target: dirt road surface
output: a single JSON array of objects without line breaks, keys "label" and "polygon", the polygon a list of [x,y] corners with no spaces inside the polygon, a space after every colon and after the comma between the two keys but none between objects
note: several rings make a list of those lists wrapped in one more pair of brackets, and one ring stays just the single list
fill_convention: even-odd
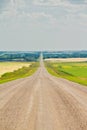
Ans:
[{"label": "dirt road surface", "polygon": [[28,78],[20,79],[7,83],[0,85],[0,130],[87,130],[87,87],[69,81],[61,78],[57,78],[50,75],[46,70],[43,64],[43,61],[41,60],[40,66],[36,73]]}]

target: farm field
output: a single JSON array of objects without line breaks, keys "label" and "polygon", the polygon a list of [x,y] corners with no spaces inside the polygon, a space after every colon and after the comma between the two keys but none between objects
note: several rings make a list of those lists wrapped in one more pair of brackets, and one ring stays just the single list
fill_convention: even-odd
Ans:
[{"label": "farm field", "polygon": [[45,59],[45,61],[56,62],[82,62],[87,61],[87,58],[48,58],[50,59]]},{"label": "farm field", "polygon": [[87,62],[45,62],[45,64],[47,68],[48,72],[55,76],[64,78],[84,85],[87,85]]},{"label": "farm field", "polygon": [[23,66],[27,67],[32,63],[28,62],[0,62],[0,76],[5,73],[7,72],[11,72],[18,69],[23,67]]},{"label": "farm field", "polygon": [[21,78],[24,78],[31,75],[36,71],[39,66],[39,63],[37,62],[30,62],[32,63],[26,62],[25,63],[19,62],[8,62],[4,63],[4,62],[0,64],[1,68],[0,68],[2,71],[2,75],[0,77],[0,83],[4,83],[9,81]]}]

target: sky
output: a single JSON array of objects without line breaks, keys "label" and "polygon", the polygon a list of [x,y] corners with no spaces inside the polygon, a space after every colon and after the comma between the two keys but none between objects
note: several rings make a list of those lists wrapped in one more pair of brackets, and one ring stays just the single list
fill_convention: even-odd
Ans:
[{"label": "sky", "polygon": [[87,0],[0,0],[0,51],[4,50],[9,51],[13,50],[16,51],[36,51],[41,50],[39,51],[46,50],[87,50]]}]

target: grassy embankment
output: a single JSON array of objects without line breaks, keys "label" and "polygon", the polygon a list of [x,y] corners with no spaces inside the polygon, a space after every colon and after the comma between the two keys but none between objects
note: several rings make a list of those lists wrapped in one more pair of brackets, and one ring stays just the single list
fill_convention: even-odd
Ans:
[{"label": "grassy embankment", "polygon": [[55,76],[64,78],[69,80],[72,81],[76,82],[83,85],[87,85],[87,62],[60,62],[62,63],[58,62],[45,62],[45,65],[49,73]]},{"label": "grassy embankment", "polygon": [[[39,62],[35,62],[27,63],[29,62],[25,63],[18,62],[18,67],[19,66],[21,66],[19,64],[22,64],[22,67],[19,67],[19,69],[16,68],[17,69],[12,72],[11,73],[9,69],[9,72],[7,72],[1,75],[0,80],[0,84],[3,83],[14,80],[21,78],[24,78],[31,75],[36,71],[39,66]],[[11,64],[15,64],[15,63],[9,63]],[[13,68],[15,68],[14,65],[13,66]],[[9,67],[8,63],[7,64]],[[4,63],[3,62],[3,64],[4,64]],[[16,64],[17,65],[17,62]]]}]

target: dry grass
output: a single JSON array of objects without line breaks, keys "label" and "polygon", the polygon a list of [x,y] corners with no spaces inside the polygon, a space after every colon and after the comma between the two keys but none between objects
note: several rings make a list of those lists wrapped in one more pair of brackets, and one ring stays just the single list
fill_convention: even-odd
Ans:
[{"label": "dry grass", "polygon": [[5,73],[8,72],[13,72],[13,71],[23,67],[23,66],[27,67],[32,63],[26,62],[0,62],[0,76]]},{"label": "dry grass", "polygon": [[62,62],[76,62],[87,61],[87,58],[51,58],[49,59],[45,59],[46,61],[57,62],[55,61]]}]

